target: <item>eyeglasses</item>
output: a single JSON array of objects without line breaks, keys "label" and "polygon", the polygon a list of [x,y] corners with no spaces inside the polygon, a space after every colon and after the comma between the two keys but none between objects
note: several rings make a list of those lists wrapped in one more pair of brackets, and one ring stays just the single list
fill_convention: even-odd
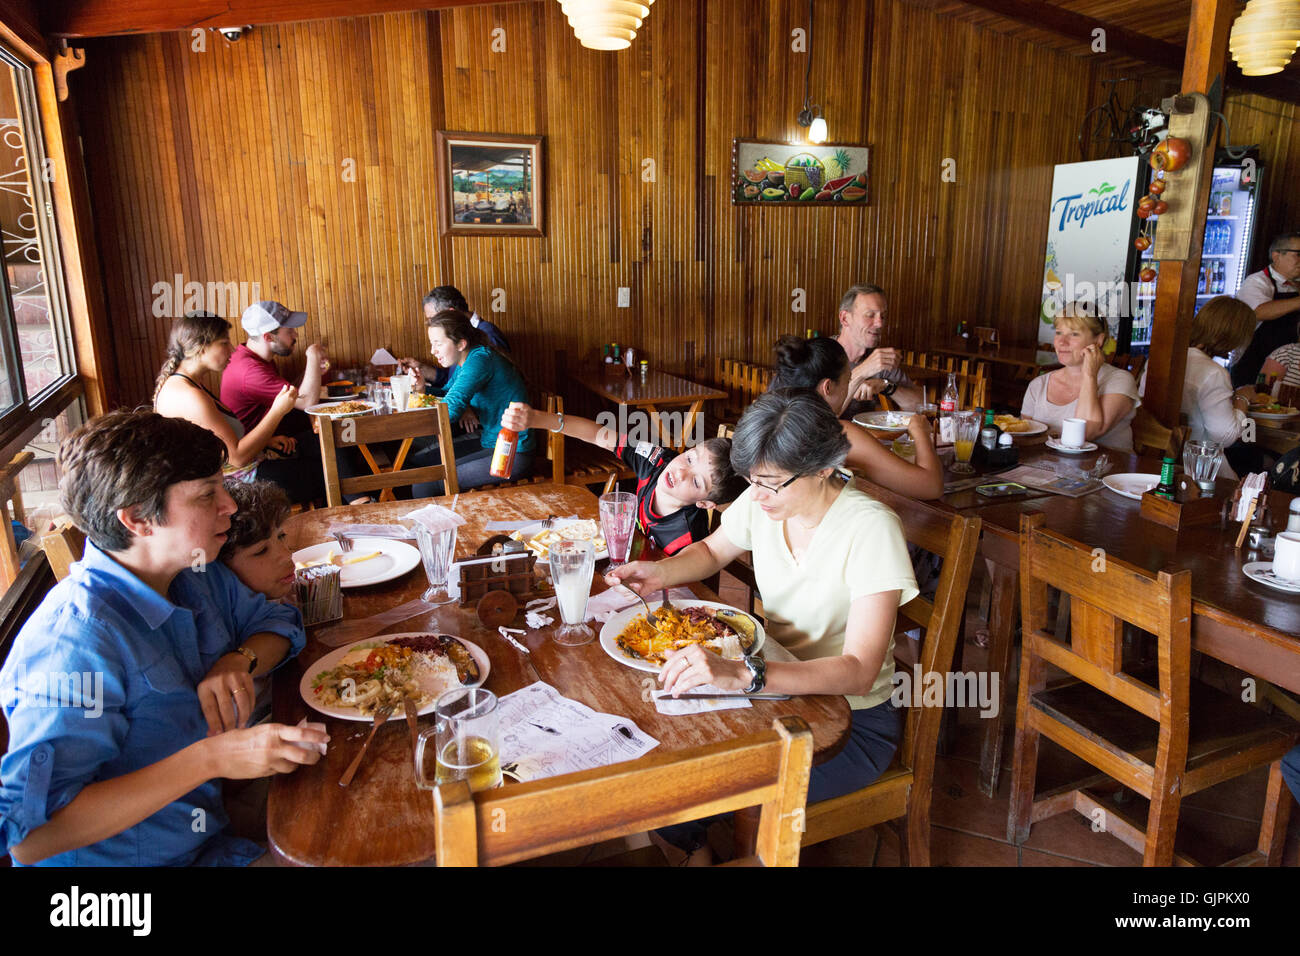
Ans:
[{"label": "eyeglasses", "polygon": [[1295,254],[1300,255],[1300,249],[1280,249],[1276,250],[1276,254]]},{"label": "eyeglasses", "polygon": [[753,487],[759,488],[772,494],[777,494],[783,489],[805,475],[799,474],[795,474],[777,487],[773,487],[753,480],[749,478],[744,479]]}]

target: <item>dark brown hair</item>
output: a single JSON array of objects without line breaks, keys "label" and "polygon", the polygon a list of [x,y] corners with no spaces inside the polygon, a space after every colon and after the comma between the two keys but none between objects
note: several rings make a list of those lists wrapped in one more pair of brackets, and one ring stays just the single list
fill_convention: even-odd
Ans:
[{"label": "dark brown hair", "polygon": [[784,335],[778,339],[774,348],[776,357],[776,370],[769,389],[798,388],[816,389],[820,382],[827,379],[837,383],[849,365],[847,353],[836,339],[828,337],[806,339],[791,335]]},{"label": "dark brown hair", "polygon": [[466,341],[471,349],[478,346],[492,348],[491,344],[486,335],[473,326],[470,315],[459,309],[444,309],[425,321],[428,328],[438,327],[452,342]]},{"label": "dark brown hair", "polygon": [[1189,346],[1200,348],[1211,357],[1229,355],[1235,348],[1246,346],[1255,330],[1257,316],[1251,307],[1234,297],[1225,295],[1216,297],[1204,304],[1194,316],[1189,336]]},{"label": "dark brown hair", "polygon": [[745,489],[747,482],[733,470],[730,459],[732,443],[731,439],[717,437],[707,440],[695,446],[697,450],[704,450],[711,456],[712,466],[710,470],[711,491],[704,499],[717,504],[726,504],[735,500]]},{"label": "dark brown hair", "polygon": [[148,410],[110,412],[83,425],[63,441],[56,460],[63,477],[60,482],[60,504],[76,525],[103,551],[122,551],[130,547],[133,536],[116,515],[117,510],[137,506],[142,518],[160,525],[165,523],[167,489],[174,484],[211,477],[220,472],[227,459],[226,445],[213,432],[183,419],[165,417]]},{"label": "dark brown hair", "polygon": [[190,313],[174,322],[169,336],[165,362],[156,381],[154,396],[155,401],[164,383],[185,359],[198,355],[208,346],[229,337],[231,326],[227,320],[207,313]]},{"label": "dark brown hair", "polygon": [[249,483],[236,479],[226,479],[224,485],[239,509],[232,517],[226,540],[219,553],[218,560],[227,561],[239,550],[268,539],[289,515],[291,508],[290,500],[284,490],[274,482],[262,480]]}]

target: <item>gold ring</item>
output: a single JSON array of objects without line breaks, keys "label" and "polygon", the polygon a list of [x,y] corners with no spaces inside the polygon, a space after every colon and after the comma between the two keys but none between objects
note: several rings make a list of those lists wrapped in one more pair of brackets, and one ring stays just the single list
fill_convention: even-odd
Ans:
[{"label": "gold ring", "polygon": [[241,693],[245,692],[244,688],[240,687],[235,691],[233,692],[232,696],[236,696]]}]

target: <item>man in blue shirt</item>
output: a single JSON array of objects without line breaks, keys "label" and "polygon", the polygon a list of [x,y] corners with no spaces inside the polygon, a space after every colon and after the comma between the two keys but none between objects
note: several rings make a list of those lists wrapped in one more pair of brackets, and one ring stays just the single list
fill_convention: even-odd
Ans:
[{"label": "man in blue shirt", "polygon": [[83,559],[55,586],[19,634],[0,674],[0,701],[10,732],[9,750],[0,761],[0,845],[18,864],[95,865],[243,864],[262,854],[259,845],[221,833],[227,823],[219,780],[261,777],[316,762],[327,737],[322,731],[274,724],[246,727],[253,700],[252,677],[267,673],[305,645],[299,612],[248,590],[217,558],[236,506],[222,486],[223,442],[195,424],[146,412],[113,412],[78,429],[60,448],[61,505],[88,539]]},{"label": "man in blue shirt", "polygon": [[[471,324],[486,336],[490,345],[499,352],[507,353],[511,351],[507,338],[495,324],[471,311],[462,293],[454,286],[444,285],[433,288],[423,299],[423,308],[426,320],[430,320],[444,310],[457,309],[470,315]],[[440,366],[423,366],[421,370],[432,394],[444,395],[449,388],[458,370],[457,365],[447,369]]]}]

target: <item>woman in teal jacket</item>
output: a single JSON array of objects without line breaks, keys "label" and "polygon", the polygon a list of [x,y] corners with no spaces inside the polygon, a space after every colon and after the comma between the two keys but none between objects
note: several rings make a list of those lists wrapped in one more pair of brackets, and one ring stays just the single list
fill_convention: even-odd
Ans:
[{"label": "woman in teal jacket", "polygon": [[[513,468],[508,478],[493,477],[489,472],[503,413],[511,402],[528,402],[527,387],[520,372],[511,360],[492,348],[484,334],[472,325],[469,314],[449,308],[428,319],[428,332],[432,353],[442,367],[460,366],[444,398],[453,424],[468,415],[477,420],[481,436],[479,450],[458,457],[456,463],[457,480],[462,490],[526,478],[531,474],[534,454],[539,447],[538,439],[531,430],[519,436]],[[442,495],[442,482],[427,482],[414,485],[413,492],[415,498]],[[438,454],[436,442],[418,455],[421,464],[426,457],[431,464]]]}]

